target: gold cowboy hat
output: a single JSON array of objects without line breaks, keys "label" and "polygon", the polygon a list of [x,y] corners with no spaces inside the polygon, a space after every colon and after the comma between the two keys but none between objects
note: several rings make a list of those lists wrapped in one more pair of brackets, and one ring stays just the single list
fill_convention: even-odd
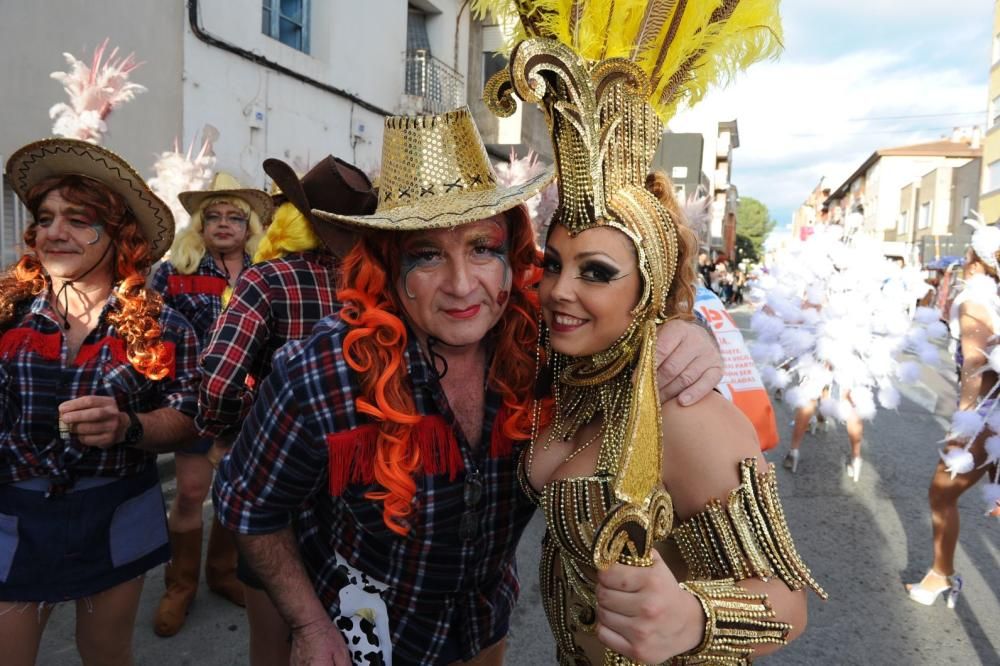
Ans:
[{"label": "gold cowboy hat", "polygon": [[202,190],[185,191],[178,194],[178,198],[185,209],[190,215],[195,215],[204,201],[209,198],[230,196],[245,201],[258,216],[263,226],[267,224],[274,208],[271,196],[265,191],[252,188],[244,188],[235,177],[225,172],[220,171],[215,174],[208,189]]},{"label": "gold cowboy hat", "polygon": [[372,229],[404,231],[447,228],[487,218],[515,207],[531,198],[553,178],[553,172],[549,170],[517,186],[499,189],[496,175],[467,106],[442,115],[386,118],[384,131],[381,172],[376,211],[370,215],[343,215],[317,209],[312,210],[320,218],[344,224]]},{"label": "gold cowboy hat", "polygon": [[170,247],[174,234],[174,219],[167,204],[157,197],[133,167],[121,157],[106,148],[80,140],[65,138],[50,138],[30,143],[14,152],[6,163],[6,173],[12,188],[22,202],[27,205],[27,192],[36,184],[49,177],[67,175],[79,175],[98,181],[123,198],[136,218],[140,233],[149,242],[152,262],[159,260]]}]

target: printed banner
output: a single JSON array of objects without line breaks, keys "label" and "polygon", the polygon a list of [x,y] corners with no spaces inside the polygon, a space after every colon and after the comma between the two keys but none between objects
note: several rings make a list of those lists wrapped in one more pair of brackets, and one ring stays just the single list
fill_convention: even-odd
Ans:
[{"label": "printed banner", "polygon": [[728,399],[744,413],[755,427],[762,452],[777,446],[779,439],[774,412],[768,395],[741,333],[723,304],[715,294],[700,285],[697,290],[695,308],[705,319],[718,342],[724,363],[724,375],[717,388]]}]

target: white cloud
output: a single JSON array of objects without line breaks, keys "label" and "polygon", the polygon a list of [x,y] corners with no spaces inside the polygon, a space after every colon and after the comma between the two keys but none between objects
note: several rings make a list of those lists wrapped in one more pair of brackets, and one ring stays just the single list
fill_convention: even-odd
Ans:
[{"label": "white cloud", "polygon": [[[763,200],[783,224],[823,175],[836,187],[876,149],[933,140],[950,133],[950,127],[986,124],[988,62],[969,66],[970,58],[954,59],[940,51],[928,52],[919,45],[929,40],[938,30],[916,33],[904,30],[882,38],[860,35],[872,25],[860,25],[857,39],[826,57],[810,46],[828,36],[832,27],[801,11],[785,11],[786,51],[780,61],[757,64],[726,90],[713,92],[697,108],[679,114],[669,125],[673,131],[703,131],[707,123],[738,118],[740,146],[734,153],[733,181],[743,194]],[[898,15],[902,6],[897,0],[846,0],[835,4],[840,16],[862,15],[871,20]],[[940,3],[923,0],[906,4],[906,22],[931,25],[943,13]],[[965,48],[989,52],[990,27],[977,24],[961,32],[974,42],[965,41]],[[954,0],[950,5],[949,21],[960,15],[984,14],[981,1]],[[912,118],[926,114],[955,113],[981,110],[981,114]],[[809,7],[832,8],[834,3],[819,2]],[[884,120],[888,116],[912,116],[906,119]]]}]

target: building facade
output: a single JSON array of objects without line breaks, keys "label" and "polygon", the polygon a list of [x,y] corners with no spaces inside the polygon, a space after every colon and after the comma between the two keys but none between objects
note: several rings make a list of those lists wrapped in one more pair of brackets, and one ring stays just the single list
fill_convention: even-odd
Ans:
[{"label": "building facade", "polygon": [[970,187],[969,178],[978,183],[978,169],[974,165],[979,163],[983,151],[978,144],[978,129],[968,133],[958,133],[949,139],[922,144],[877,150],[823,202],[829,210],[831,223],[842,223],[848,233],[864,235],[883,242],[884,254],[903,257],[910,261],[920,261],[924,236],[941,236],[958,231],[954,224],[953,185],[956,181],[954,170],[965,168],[961,173],[964,192]]},{"label": "building facade", "polygon": [[829,220],[829,210],[825,203],[831,193],[830,188],[826,186],[826,180],[823,176],[806,199],[794,212],[791,233],[791,238],[801,242],[805,240],[812,234],[815,225],[826,224]]},{"label": "building facade", "polygon": [[981,189],[979,209],[987,223],[997,223],[1000,219],[1000,0],[995,0],[994,7],[990,69],[988,87],[988,114],[985,137],[983,144]]},{"label": "building facade", "polygon": [[[209,124],[218,130],[216,169],[233,173],[245,185],[267,187],[261,164],[266,157],[279,157],[303,172],[329,153],[354,163],[371,174],[378,172],[385,115],[439,112],[465,104],[473,84],[469,78],[471,21],[467,3],[460,0],[379,0],[373,3],[350,0],[189,0],[185,2],[92,0],[86,3],[0,2],[0,25],[18,27],[5,32],[4,47],[10,53],[32,53],[15,67],[0,69],[0,87],[18,93],[0,107],[0,158],[26,142],[51,135],[50,106],[67,99],[58,82],[49,79],[50,72],[67,69],[61,53],[66,50],[85,62],[103,39],[145,63],[131,78],[149,89],[111,115],[103,145],[123,155],[147,178],[157,155],[177,142],[187,145]],[[4,263],[17,256],[24,218],[9,188],[3,187],[0,211],[0,247]]]}]

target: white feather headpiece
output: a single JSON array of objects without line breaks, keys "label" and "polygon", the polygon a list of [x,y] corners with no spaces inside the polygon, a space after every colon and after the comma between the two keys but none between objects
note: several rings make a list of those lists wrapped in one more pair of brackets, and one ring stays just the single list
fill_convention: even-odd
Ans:
[{"label": "white feather headpiece", "polygon": [[173,149],[160,154],[153,166],[156,175],[148,181],[150,188],[164,201],[169,205],[174,216],[176,228],[178,232],[187,227],[190,221],[190,216],[178,199],[179,192],[207,189],[213,176],[216,160],[212,147],[218,136],[218,130],[209,124],[202,131],[202,142],[197,154],[192,154],[197,140],[192,140],[186,151],[182,153],[176,139]]},{"label": "white feather headpiece", "polygon": [[56,120],[52,130],[54,135],[98,144],[107,130],[106,119],[115,108],[132,99],[136,94],[146,91],[146,87],[128,81],[130,73],[143,64],[134,60],[134,53],[119,59],[117,47],[113,49],[102,64],[102,60],[109,41],[107,37],[95,50],[90,66],[68,53],[63,54],[70,67],[69,72],[54,72],[49,76],[61,82],[70,99],[69,103],[59,103],[50,108],[49,115]]},{"label": "white feather headpiece", "polygon": [[983,217],[977,211],[972,211],[970,217],[963,221],[975,229],[970,244],[979,259],[985,264],[995,271],[1000,271],[1000,265],[996,256],[1000,249],[1000,228],[985,224]]},{"label": "white feather headpiece", "polygon": [[[498,184],[503,187],[512,187],[525,183],[545,171],[546,167],[538,158],[537,154],[530,149],[523,159],[517,157],[515,150],[511,147],[509,162],[496,164],[496,169]],[[540,245],[544,241],[547,228],[553,214],[558,206],[558,194],[554,183],[551,183],[525,202],[528,208],[531,221],[535,228],[537,238]]]}]

